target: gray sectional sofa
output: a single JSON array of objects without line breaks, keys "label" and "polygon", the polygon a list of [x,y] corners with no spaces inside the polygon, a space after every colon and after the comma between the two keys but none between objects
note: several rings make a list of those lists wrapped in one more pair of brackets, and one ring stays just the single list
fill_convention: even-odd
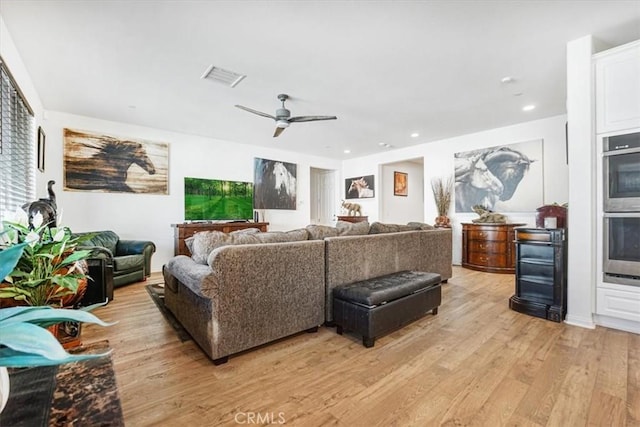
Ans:
[{"label": "gray sectional sofa", "polygon": [[[440,274],[444,282],[451,277],[451,231],[447,229],[420,230],[421,226],[379,227],[365,223],[353,224],[340,224],[336,227],[314,226],[288,232],[273,232],[261,233],[256,230],[231,233],[209,232],[198,233],[187,244],[192,252],[192,257],[182,255],[174,257],[163,269],[165,280],[165,304],[215,364],[226,363],[228,356],[305,330],[313,330],[332,319],[331,303],[333,290],[336,286],[404,270],[429,271]],[[363,234],[371,232],[385,234]]]}]

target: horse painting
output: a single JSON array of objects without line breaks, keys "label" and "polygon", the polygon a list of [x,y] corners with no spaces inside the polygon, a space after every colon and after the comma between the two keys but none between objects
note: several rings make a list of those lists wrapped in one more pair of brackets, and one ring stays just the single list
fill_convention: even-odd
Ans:
[{"label": "horse painting", "polygon": [[364,198],[374,198],[374,190],[373,186],[374,180],[373,174],[368,176],[363,176],[359,178],[352,178],[345,180],[345,199]]},{"label": "horse painting", "polygon": [[499,179],[494,176],[489,170],[480,155],[469,158],[456,159],[455,176],[456,177],[455,188],[456,212],[464,212],[470,210],[476,205],[481,205],[491,209],[499,198],[503,191],[503,186]]},{"label": "horse painting", "polygon": [[[501,146],[455,154],[455,204],[457,212],[472,212],[474,206],[480,205],[490,210],[501,209],[508,209],[513,212],[533,210],[542,203],[542,168],[536,168],[535,176],[531,176],[530,170],[535,161],[530,156],[542,156],[542,141],[531,141],[510,146]],[[526,184],[526,188],[522,189],[522,184],[525,177],[529,177]],[[533,153],[528,155],[524,152]]]},{"label": "horse painting", "polygon": [[296,190],[297,185],[296,172],[296,165],[291,163],[255,158],[254,181],[254,209],[285,209],[296,210]]},{"label": "horse painting", "polygon": [[168,149],[166,144],[143,142],[128,140],[121,140],[113,137],[96,135],[65,129],[65,142],[64,165],[65,189],[74,190],[115,192],[168,194],[167,164],[168,160]]}]

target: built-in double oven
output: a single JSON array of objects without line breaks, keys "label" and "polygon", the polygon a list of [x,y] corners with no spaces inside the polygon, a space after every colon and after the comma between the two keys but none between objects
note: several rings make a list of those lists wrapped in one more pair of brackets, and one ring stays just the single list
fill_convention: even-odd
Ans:
[{"label": "built-in double oven", "polygon": [[609,282],[640,286],[640,132],[603,138],[603,146],[604,198],[603,202],[604,212],[604,281]]}]

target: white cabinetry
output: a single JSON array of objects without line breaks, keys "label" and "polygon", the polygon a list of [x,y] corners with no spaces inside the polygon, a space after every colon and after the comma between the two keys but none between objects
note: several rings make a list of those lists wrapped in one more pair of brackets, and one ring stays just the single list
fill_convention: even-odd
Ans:
[{"label": "white cabinetry", "polygon": [[633,128],[640,127],[640,40],[599,53],[594,55],[595,63],[596,93],[596,125],[597,133],[604,133]]},{"label": "white cabinetry", "polygon": [[595,76],[596,150],[597,165],[596,170],[596,206],[598,214],[596,218],[596,254],[597,264],[595,320],[597,324],[640,334],[640,286],[625,285],[605,282],[603,273],[604,245],[604,210],[603,197],[605,182],[603,163],[603,139],[608,136],[631,133],[640,131],[640,40],[593,55]]}]

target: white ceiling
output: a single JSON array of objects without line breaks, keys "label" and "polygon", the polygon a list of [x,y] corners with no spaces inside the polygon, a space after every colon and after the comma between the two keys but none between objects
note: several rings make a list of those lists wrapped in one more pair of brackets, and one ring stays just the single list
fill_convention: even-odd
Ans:
[{"label": "white ceiling", "polygon": [[[388,150],[378,145],[385,142],[397,148],[565,113],[566,42],[590,34],[611,47],[640,38],[640,1],[293,1],[48,1],[0,0],[0,11],[46,109],[210,137],[342,159]],[[234,108],[236,103],[274,115],[280,92],[292,96],[287,105],[293,115],[337,115],[339,120],[293,124],[278,138],[272,138],[275,125],[271,120]],[[235,89],[199,78],[210,64],[248,75]],[[526,104],[535,104],[537,109],[526,113],[520,109]],[[515,77],[515,83],[503,84],[499,81],[506,76]],[[412,131],[421,133],[418,138],[410,138]]]}]

